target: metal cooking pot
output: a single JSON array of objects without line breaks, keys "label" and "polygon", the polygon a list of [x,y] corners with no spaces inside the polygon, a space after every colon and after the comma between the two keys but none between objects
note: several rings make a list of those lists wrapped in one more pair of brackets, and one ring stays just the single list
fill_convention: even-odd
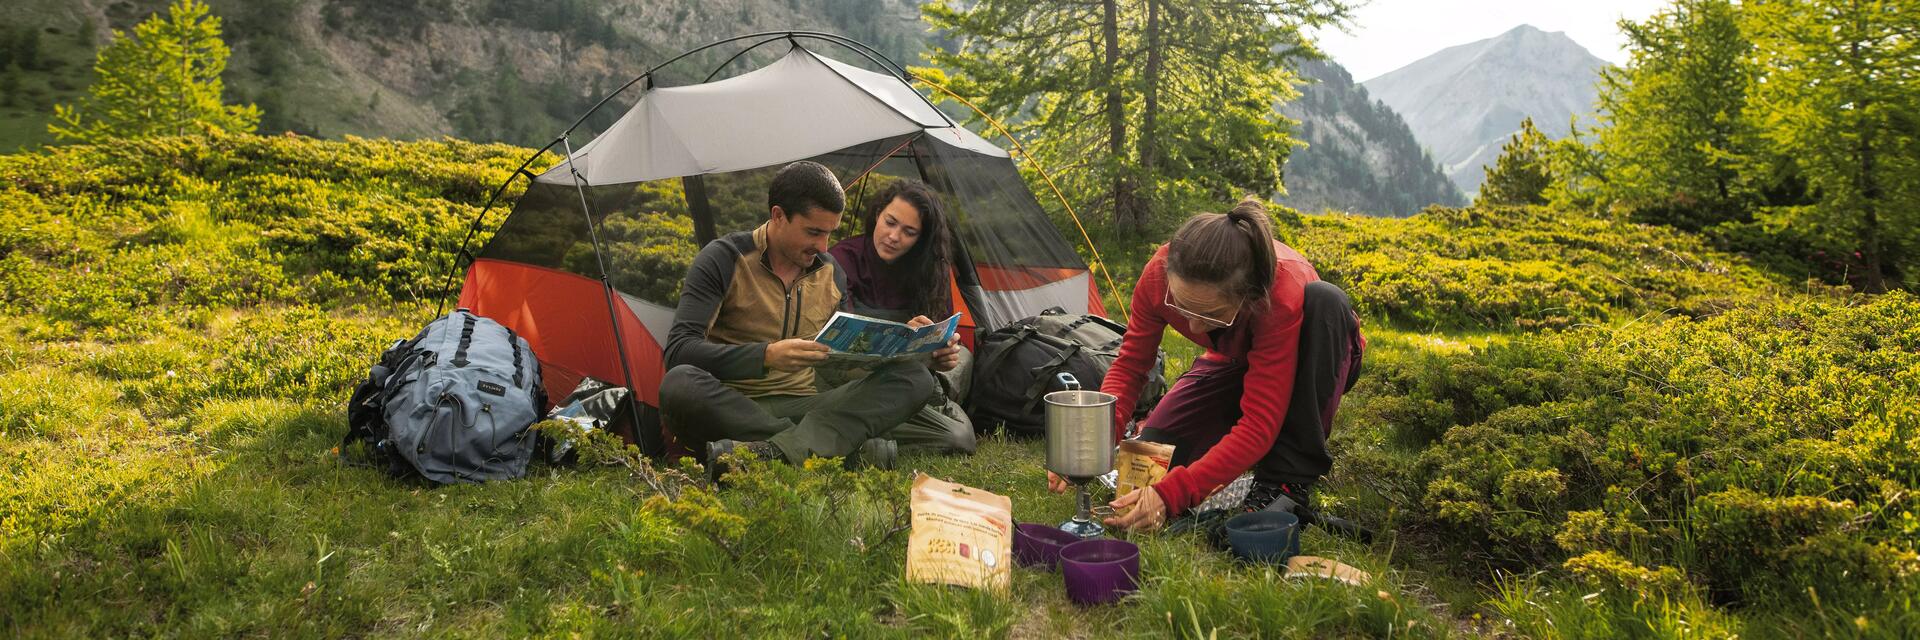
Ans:
[{"label": "metal cooking pot", "polygon": [[1074,482],[1082,483],[1113,470],[1115,441],[1112,420],[1112,408],[1118,397],[1105,392],[1082,390],[1075,376],[1062,372],[1055,378],[1066,390],[1047,393],[1044,397],[1046,405],[1046,465],[1049,470]]}]

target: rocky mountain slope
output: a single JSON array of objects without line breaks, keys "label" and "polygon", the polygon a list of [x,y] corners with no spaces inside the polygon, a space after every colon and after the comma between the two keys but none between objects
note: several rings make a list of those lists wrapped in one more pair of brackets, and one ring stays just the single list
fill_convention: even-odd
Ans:
[{"label": "rocky mountain slope", "polygon": [[1464,204],[1464,197],[1421,146],[1406,123],[1391,108],[1373,98],[1338,64],[1331,61],[1306,61],[1299,70],[1310,82],[1300,87],[1303,96],[1281,107],[1282,113],[1301,122],[1297,135],[1308,144],[1292,153],[1285,168],[1284,183],[1288,193],[1278,199],[1283,203],[1310,213],[1330,210],[1403,217],[1435,204],[1454,206]]},{"label": "rocky mountain slope", "polygon": [[[646,69],[686,50],[732,35],[780,29],[816,29],[851,36],[908,65],[941,41],[919,20],[916,0],[559,0],[543,3],[478,0],[210,0],[232,52],[225,78],[230,100],[260,105],[265,133],[289,131],[319,137],[455,138],[543,146],[604,96]],[[1445,184],[1400,120],[1331,62],[1303,62],[1304,96],[1282,110],[1303,123],[1299,135],[1309,143],[1286,166],[1286,203],[1312,212],[1328,209],[1383,215],[1408,215],[1430,204],[1460,204],[1460,195]],[[19,90],[0,100],[0,151],[49,142],[44,126],[55,104],[71,103],[90,85],[93,49],[165,5],[165,0],[21,0],[17,10],[0,17],[0,51],[31,37],[39,54],[22,70],[0,65],[0,89],[12,81]],[[742,47],[724,47],[668,67],[658,79],[663,84],[698,82]],[[589,133],[617,118],[634,94],[630,91],[586,122]],[[785,50],[776,43],[732,63],[721,73],[740,72]],[[855,54],[829,45],[813,45],[829,55],[852,61]]]},{"label": "rocky mountain slope", "polygon": [[[230,99],[258,104],[265,113],[262,129],[331,137],[347,134],[411,139],[449,135],[474,140],[543,145],[606,94],[653,65],[701,44],[738,34],[787,29],[820,30],[852,36],[907,64],[915,60],[930,41],[913,0],[563,0],[535,3],[487,0],[209,0],[233,52],[226,77]],[[35,33],[49,54],[47,68],[21,71],[34,95],[0,107],[0,150],[47,141],[43,125],[52,105],[70,101],[91,82],[92,47],[110,40],[110,29],[125,29],[165,6],[164,0],[19,0],[0,21],[0,33]],[[692,58],[662,73],[665,84],[699,81],[737,49]],[[727,68],[736,73],[785,50],[770,45]],[[620,110],[609,108],[599,124],[608,123]],[[844,51],[820,47],[831,56],[851,57]]]}]

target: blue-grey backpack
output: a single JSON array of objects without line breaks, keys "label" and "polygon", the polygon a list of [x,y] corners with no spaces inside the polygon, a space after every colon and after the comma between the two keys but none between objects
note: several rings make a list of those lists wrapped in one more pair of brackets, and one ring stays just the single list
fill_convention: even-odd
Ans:
[{"label": "blue-grey backpack", "polygon": [[417,336],[387,349],[348,403],[349,430],[342,447],[342,456],[354,441],[365,441],[373,458],[398,477],[416,473],[434,483],[473,482],[521,477],[535,449],[535,438],[528,428],[544,414],[546,401],[539,363],[527,342],[505,326],[462,308],[429,323]]}]

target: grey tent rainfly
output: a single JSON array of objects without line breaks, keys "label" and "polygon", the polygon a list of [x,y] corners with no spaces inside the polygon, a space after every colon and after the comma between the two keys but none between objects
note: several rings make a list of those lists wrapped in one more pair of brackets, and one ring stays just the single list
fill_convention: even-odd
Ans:
[{"label": "grey tent rainfly", "polygon": [[[753,228],[766,218],[765,188],[773,172],[790,161],[813,160],[833,169],[855,204],[890,179],[913,178],[930,184],[946,202],[956,225],[954,300],[964,316],[963,339],[1056,306],[1075,313],[1106,313],[1087,266],[1041,209],[1007,152],[956,123],[912,87],[904,70],[862,44],[837,36],[806,31],[737,36],[684,54],[666,64],[686,64],[690,54],[716,47],[742,47],[703,83],[656,87],[653,67],[594,108],[604,108],[615,95],[638,86],[641,94],[628,111],[595,138],[576,145],[579,122],[533,156],[494,194],[523,179],[526,190],[484,247],[472,254],[464,242],[449,275],[466,269],[458,304],[510,327],[528,340],[545,367],[549,397],[562,398],[586,375],[630,387],[638,420],[627,438],[649,454],[662,454],[670,445],[658,425],[658,387],[664,372],[662,350],[686,268],[702,245],[727,232]],[[713,80],[751,49],[786,51],[763,67]],[[549,149],[565,153],[564,161],[536,175],[525,169]],[[809,47],[844,49],[879,72],[830,58]],[[487,216],[483,211],[471,229],[478,232]]]}]

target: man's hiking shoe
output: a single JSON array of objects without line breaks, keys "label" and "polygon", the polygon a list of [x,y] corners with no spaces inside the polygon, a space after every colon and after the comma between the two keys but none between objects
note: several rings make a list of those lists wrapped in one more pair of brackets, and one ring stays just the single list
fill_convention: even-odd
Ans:
[{"label": "man's hiking shoe", "polygon": [[895,468],[898,452],[897,442],[891,439],[879,438],[872,438],[865,441],[859,450],[854,455],[846,457],[845,462],[846,467],[851,470],[870,468],[884,470],[891,470]]},{"label": "man's hiking shoe", "polygon": [[717,486],[728,469],[721,459],[723,455],[743,450],[753,453],[763,460],[784,460],[785,456],[777,446],[768,441],[738,441],[727,439],[711,441],[706,446],[705,466],[709,482]]}]

